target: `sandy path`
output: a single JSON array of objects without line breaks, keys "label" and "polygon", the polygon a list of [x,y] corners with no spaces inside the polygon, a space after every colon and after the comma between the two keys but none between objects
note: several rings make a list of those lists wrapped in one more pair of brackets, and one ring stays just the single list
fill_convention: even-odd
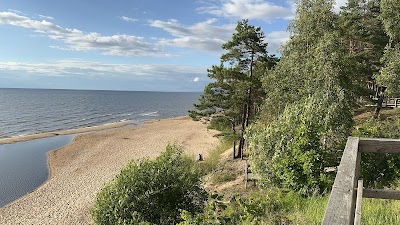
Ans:
[{"label": "sandy path", "polygon": [[50,153],[51,178],[37,190],[0,209],[0,224],[91,224],[90,210],[94,204],[96,193],[108,182],[132,159],[137,159],[143,157],[155,157],[164,149],[167,143],[175,143],[183,145],[186,151],[190,154],[196,155],[200,152],[207,157],[207,152],[218,144],[218,140],[212,136],[216,133],[208,129],[202,123],[193,121],[188,117],[179,117],[181,118],[170,119],[147,123],[136,127],[119,128],[78,136],[71,144],[64,148]]}]

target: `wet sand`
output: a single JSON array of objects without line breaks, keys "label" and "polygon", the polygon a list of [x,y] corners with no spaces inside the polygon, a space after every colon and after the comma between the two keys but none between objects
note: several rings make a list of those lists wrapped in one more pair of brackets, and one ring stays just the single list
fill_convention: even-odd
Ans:
[{"label": "wet sand", "polygon": [[36,190],[0,209],[0,224],[91,224],[90,211],[94,204],[97,192],[108,182],[112,180],[130,160],[146,157],[152,158],[158,156],[165,148],[168,143],[182,145],[187,153],[195,157],[200,153],[207,158],[207,153],[219,143],[218,139],[212,136],[217,133],[211,130],[207,130],[206,126],[200,122],[194,122],[188,116],[158,121],[150,121],[142,125],[110,129],[81,135],[77,137],[70,145],[50,153],[49,158],[51,173],[49,180]]}]

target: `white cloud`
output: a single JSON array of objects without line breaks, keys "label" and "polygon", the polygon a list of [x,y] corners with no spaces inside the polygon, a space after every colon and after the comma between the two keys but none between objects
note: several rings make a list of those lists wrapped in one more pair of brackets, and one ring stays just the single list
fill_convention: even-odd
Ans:
[{"label": "white cloud", "polygon": [[161,39],[160,44],[174,46],[184,48],[189,48],[206,51],[221,51],[222,44],[229,40],[233,33],[236,25],[232,24],[225,25],[219,26],[213,24],[218,21],[215,19],[211,19],[206,21],[195,24],[191,26],[185,26],[181,24],[176,20],[163,21],[159,20],[155,20],[150,22],[151,26],[163,29],[176,38],[169,39]]},{"label": "white cloud", "polygon": [[199,79],[201,78],[197,77],[195,78],[194,78],[193,82],[199,82],[201,80]]},{"label": "white cloud", "polygon": [[12,9],[8,9],[9,12],[13,12],[19,14],[23,14],[21,11]]},{"label": "white cloud", "polygon": [[275,31],[273,32],[268,33],[265,35],[265,39],[268,44],[268,51],[273,53],[277,53],[280,47],[288,41],[289,41],[290,37],[290,35],[288,32],[284,31]]},{"label": "white cloud", "polygon": [[125,16],[118,17],[124,21],[129,22],[136,22],[140,20],[132,18],[126,16]]},{"label": "white cloud", "polygon": [[267,1],[261,0],[218,0],[216,4],[212,3],[202,7],[198,8],[199,12],[211,14],[217,16],[239,19],[252,19],[269,20],[276,19],[280,18],[287,19],[293,18],[293,11],[291,2],[283,1],[287,5],[286,7],[275,4]]},{"label": "white cloud", "polygon": [[167,79],[177,77],[198,76],[206,74],[206,68],[202,67],[166,64],[110,64],[90,61],[70,60],[61,60],[59,61],[44,63],[8,62],[0,62],[0,71],[7,72],[16,72],[19,74],[26,74],[34,76],[49,76],[53,77],[68,76],[106,76],[112,77],[116,76],[121,77],[135,77],[139,76],[145,79],[149,79],[153,78],[158,79]]},{"label": "white cloud", "polygon": [[54,20],[54,17],[42,15],[39,14],[38,16],[43,19]]},{"label": "white cloud", "polygon": [[[222,45],[231,39],[232,35],[235,31],[236,24],[231,24],[220,26],[213,25],[218,21],[215,19],[211,19],[206,21],[195,24],[191,26],[185,26],[181,24],[176,20],[162,21],[159,20],[151,21],[150,25],[154,27],[160,28],[166,31],[176,38],[168,39],[160,39],[159,43],[163,45],[168,45],[183,48],[189,48],[206,51],[217,52],[222,51]],[[268,44],[268,51],[270,52],[277,53],[278,48],[287,41],[289,40],[289,33],[285,31],[275,31],[265,34],[265,40]]]},{"label": "white cloud", "polygon": [[46,20],[35,20],[25,16],[23,16],[13,12],[0,12],[0,24],[4,24],[16,26],[34,30],[36,32],[46,35],[52,39],[61,41],[67,46],[57,46],[61,49],[67,49],[77,51],[99,51],[103,54],[107,55],[128,56],[155,56],[159,57],[172,56],[163,51],[162,46],[157,43],[149,42],[142,37],[127,35],[118,35],[104,36],[98,33],[86,33],[77,29],[64,28]]}]

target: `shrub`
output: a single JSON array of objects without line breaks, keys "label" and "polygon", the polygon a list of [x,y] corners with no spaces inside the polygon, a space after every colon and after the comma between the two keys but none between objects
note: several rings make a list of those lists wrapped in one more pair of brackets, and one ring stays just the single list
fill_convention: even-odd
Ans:
[{"label": "shrub", "polygon": [[[384,186],[389,186],[400,177],[400,154],[380,153],[363,153],[361,156],[361,177],[363,178],[365,186],[370,187],[381,188]],[[371,119],[356,127],[354,135],[359,137],[382,138],[400,138],[400,122],[399,118],[394,117],[390,117],[382,121],[374,119]]]},{"label": "shrub", "polygon": [[182,155],[182,151],[180,147],[168,145],[165,152],[154,160],[144,159],[134,162],[129,163],[116,178],[98,193],[95,207],[92,211],[92,215],[96,224],[177,224],[180,220],[180,210],[184,210],[192,213],[202,212],[207,196],[206,191],[202,188],[200,179],[201,173],[194,161]]},{"label": "shrub", "polygon": [[220,195],[213,194],[203,214],[194,215],[183,210],[182,215],[183,221],[178,225],[259,225],[282,224],[308,224],[306,225],[321,224],[322,220],[328,200],[328,197],[317,196],[305,197],[293,191],[288,192],[284,192],[280,189],[271,188],[266,190],[252,191],[248,192],[249,197],[234,197],[228,202],[223,202]]},{"label": "shrub", "polygon": [[305,100],[296,104],[288,105],[280,117],[270,124],[264,127],[256,126],[249,129],[248,136],[252,148],[251,157],[255,169],[261,176],[263,185],[272,185],[297,191],[305,195],[311,195],[315,193],[322,193],[330,188],[333,182],[334,175],[325,172],[324,167],[337,165],[340,154],[343,150],[345,141],[350,133],[352,126],[352,116],[346,108],[335,102],[323,101],[319,98],[315,97],[310,97]]},{"label": "shrub", "polygon": [[184,221],[178,225],[238,225],[236,224],[245,225],[278,224],[280,222],[287,220],[284,216],[286,209],[284,209],[284,197],[280,191],[272,190],[260,193],[252,193],[249,198],[242,198],[238,196],[234,197],[228,202],[223,202],[223,196],[217,194],[213,194],[210,196],[210,200],[206,208],[204,213],[195,215],[183,210],[181,215]]}]

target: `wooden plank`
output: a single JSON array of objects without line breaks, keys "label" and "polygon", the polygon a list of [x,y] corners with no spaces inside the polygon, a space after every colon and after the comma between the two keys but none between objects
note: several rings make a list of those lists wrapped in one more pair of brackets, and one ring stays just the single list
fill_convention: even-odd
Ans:
[{"label": "wooden plank", "polygon": [[356,207],[355,212],[355,216],[354,225],[361,225],[362,207],[363,189],[363,180],[358,180],[357,192]]},{"label": "wooden plank", "polygon": [[356,186],[357,179],[356,172],[358,156],[358,150],[359,138],[353,137],[349,137],[346,144],[334,183],[328,204],[322,224],[325,225],[354,225],[355,201],[356,201],[355,197],[356,192],[354,189]]},{"label": "wooden plank", "polygon": [[400,200],[400,191],[396,190],[387,190],[369,189],[365,189],[363,193],[363,197],[366,198],[370,198],[385,199]]},{"label": "wooden plank", "polygon": [[400,153],[400,139],[393,139],[373,138],[360,138],[359,149],[360,152],[367,152],[386,153]]}]

